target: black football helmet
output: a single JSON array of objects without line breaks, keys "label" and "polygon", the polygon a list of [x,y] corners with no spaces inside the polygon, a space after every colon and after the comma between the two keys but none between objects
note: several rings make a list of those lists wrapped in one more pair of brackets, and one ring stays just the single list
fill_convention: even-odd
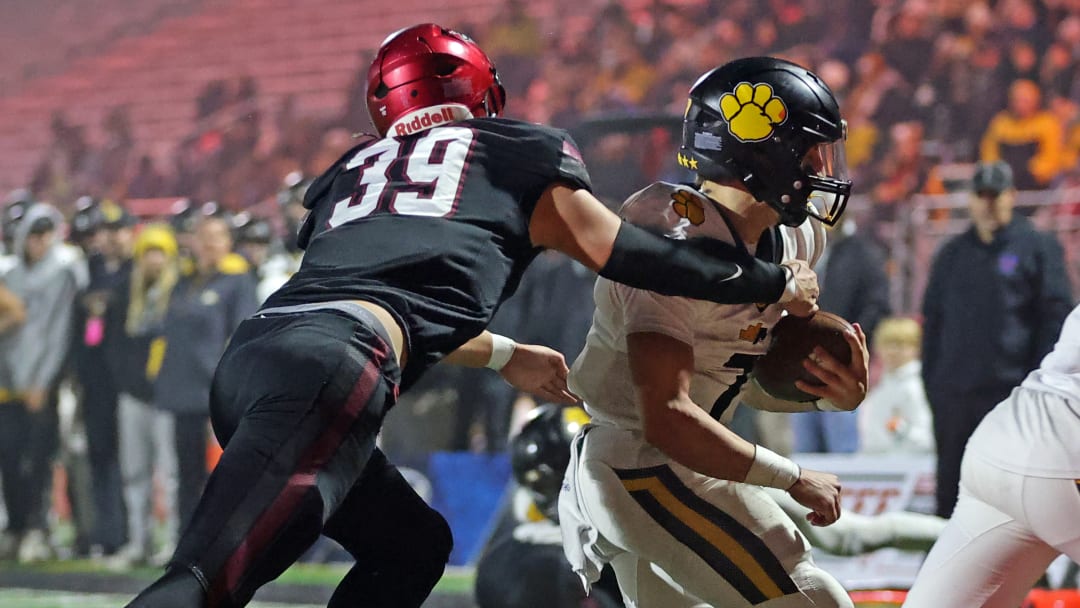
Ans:
[{"label": "black football helmet", "polygon": [[735,60],[705,73],[691,88],[684,118],[683,139],[678,156],[678,164],[697,173],[700,178],[721,183],[739,181],[757,200],[768,204],[778,212],[782,223],[789,226],[799,226],[809,215],[828,225],[835,224],[843,212],[851,191],[843,148],[846,135],[846,123],[841,117],[838,103],[828,87],[817,75],[796,64],[772,57],[750,57]]},{"label": "black football helmet", "polygon": [[254,216],[246,212],[242,212],[234,216],[232,221],[234,228],[234,239],[237,244],[245,244],[250,243],[254,244],[269,245],[273,241],[274,229],[270,222],[262,217]]},{"label": "black football helmet", "polygon": [[314,180],[305,176],[301,171],[292,171],[285,176],[279,189],[276,198],[278,204],[284,207],[290,204],[302,204],[304,198],[309,187]]},{"label": "black football helmet", "polygon": [[72,240],[80,245],[84,244],[96,233],[102,228],[105,222],[105,217],[101,210],[100,201],[90,196],[81,196],[75,202],[75,210],[70,223],[70,235]]},{"label": "black football helmet", "polygon": [[195,224],[198,218],[197,213],[197,206],[189,198],[182,198],[175,201],[171,206],[168,221],[175,234],[188,234],[193,232]]},{"label": "black football helmet", "polygon": [[133,227],[138,223],[138,219],[133,215],[122,205],[109,199],[105,199],[98,202],[97,206],[102,216],[102,227],[107,229],[114,230]]},{"label": "black football helmet", "polygon": [[519,433],[510,441],[511,463],[515,481],[528,491],[536,505],[544,515],[553,521],[558,521],[557,510],[558,498],[564,474],[569,462],[572,439],[589,419],[588,414],[581,407],[560,405],[549,403],[536,407]]},{"label": "black football helmet", "polygon": [[0,231],[2,235],[5,252],[9,254],[14,252],[15,232],[25,213],[35,201],[29,190],[19,188],[12,191],[6,197],[0,219]]}]

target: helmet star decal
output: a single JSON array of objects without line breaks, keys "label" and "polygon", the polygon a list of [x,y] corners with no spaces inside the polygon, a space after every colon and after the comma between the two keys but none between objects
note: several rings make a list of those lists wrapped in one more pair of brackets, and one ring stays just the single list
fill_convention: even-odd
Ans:
[{"label": "helmet star decal", "polygon": [[696,159],[687,156],[680,153],[677,157],[677,161],[680,166],[693,170],[697,170],[698,161]]},{"label": "helmet star decal", "polygon": [[734,93],[725,93],[720,100],[720,108],[727,123],[729,132],[741,142],[759,142],[767,139],[773,134],[775,127],[785,122],[787,118],[787,109],[785,103],[779,97],[775,97],[772,87],[765,83],[753,85],[747,82],[741,82],[735,88]]},{"label": "helmet star decal", "polygon": [[678,190],[672,194],[672,207],[676,214],[683,218],[687,219],[692,225],[697,226],[702,224],[705,220],[705,216],[704,207],[700,199],[687,192],[682,190]]}]

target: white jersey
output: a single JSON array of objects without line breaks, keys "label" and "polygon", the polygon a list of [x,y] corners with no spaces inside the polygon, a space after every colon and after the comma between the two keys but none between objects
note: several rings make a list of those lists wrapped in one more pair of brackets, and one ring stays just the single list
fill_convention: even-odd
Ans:
[{"label": "white jersey", "polygon": [[1080,401],[1080,306],[1076,306],[1068,316],[1064,322],[1060,336],[1053,350],[1042,360],[1040,367],[1030,373],[1022,383],[1023,388],[1057,393],[1068,399]]},{"label": "white jersey", "polygon": [[[768,332],[783,314],[776,304],[719,305],[707,301],[662,295],[629,287],[600,277],[594,288],[596,310],[583,352],[577,357],[569,378],[570,388],[583,399],[595,424],[607,424],[630,430],[642,430],[630,374],[626,336],[638,332],[652,332],[667,335],[693,347],[695,370],[689,393],[694,402],[725,422],[730,416],[736,398],[756,357],[764,354],[769,344]],[[632,195],[619,211],[623,218],[637,225],[659,228],[668,238],[710,237],[734,244],[740,243],[715,203],[691,187],[660,182]],[[798,258],[814,265],[823,252],[825,233],[819,222],[807,221],[797,228],[781,227],[760,240],[756,249],[768,247],[775,251],[748,251],[776,262]]]},{"label": "white jersey", "polygon": [[1055,347],[1006,400],[996,406],[982,421],[967,448],[968,452],[1006,470],[1033,476],[1050,477],[1080,478],[1080,306],[1076,306],[1067,318]]}]

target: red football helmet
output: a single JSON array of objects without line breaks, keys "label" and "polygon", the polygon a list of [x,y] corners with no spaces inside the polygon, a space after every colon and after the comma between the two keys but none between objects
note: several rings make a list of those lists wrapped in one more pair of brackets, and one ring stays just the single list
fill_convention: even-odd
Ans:
[{"label": "red football helmet", "polygon": [[441,105],[450,107],[442,116],[452,115],[457,119],[470,117],[462,111],[452,112],[455,105],[474,116],[497,116],[505,105],[505,91],[500,82],[494,65],[474,41],[462,34],[431,23],[426,23],[403,29],[389,36],[380,47],[368,73],[367,104],[371,119],[380,136],[385,136],[395,121],[414,111]]}]

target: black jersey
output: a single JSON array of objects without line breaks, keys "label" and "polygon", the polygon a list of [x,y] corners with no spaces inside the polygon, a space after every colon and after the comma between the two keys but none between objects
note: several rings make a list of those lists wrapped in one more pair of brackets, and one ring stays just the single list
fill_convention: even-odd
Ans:
[{"label": "black jersey", "polygon": [[402,383],[407,387],[428,367],[485,329],[500,304],[514,293],[523,272],[539,251],[531,243],[528,232],[529,219],[540,195],[551,183],[563,183],[573,188],[591,188],[588,175],[574,142],[565,131],[509,119],[479,118],[438,126],[410,136],[365,139],[312,184],[304,203],[311,211],[300,233],[299,244],[306,250],[300,270],[265,303],[267,307],[356,299],[378,303],[396,316],[405,332],[409,356]]}]

